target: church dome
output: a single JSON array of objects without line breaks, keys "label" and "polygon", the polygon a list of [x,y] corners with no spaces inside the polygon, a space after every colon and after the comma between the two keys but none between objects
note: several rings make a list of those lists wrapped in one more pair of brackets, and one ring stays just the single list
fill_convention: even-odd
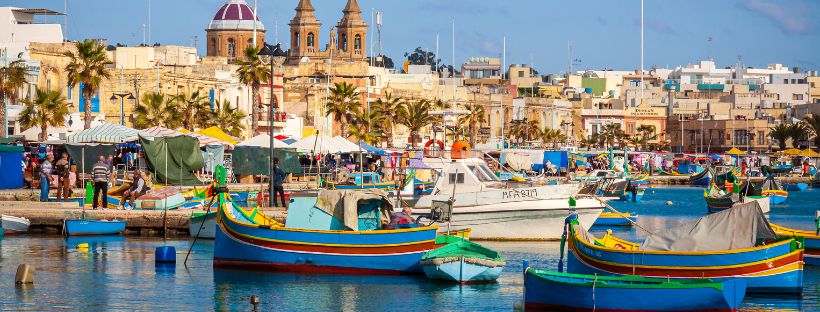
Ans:
[{"label": "church dome", "polygon": [[229,0],[218,10],[212,20],[209,24],[207,30],[253,30],[253,24],[255,21],[258,30],[264,30],[263,24],[258,20],[258,16],[254,19],[253,9],[243,0]]}]

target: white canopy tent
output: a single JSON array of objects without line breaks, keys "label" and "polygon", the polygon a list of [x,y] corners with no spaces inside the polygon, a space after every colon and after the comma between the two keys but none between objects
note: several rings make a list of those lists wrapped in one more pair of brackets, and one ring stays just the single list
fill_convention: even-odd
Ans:
[{"label": "white canopy tent", "polygon": [[339,146],[341,150],[341,152],[346,153],[355,153],[360,151],[364,151],[364,149],[359,147],[359,145],[350,141],[346,139],[341,136],[335,136],[337,137],[333,137],[333,139],[337,146]]},{"label": "white canopy tent", "polygon": [[[48,140],[64,140],[70,133],[69,129],[65,127],[48,127],[46,131]],[[18,134],[23,136],[26,141],[40,141],[41,128],[39,126],[35,126],[25,130]]]},{"label": "white canopy tent", "polygon": [[148,137],[153,137],[153,135],[128,127],[112,123],[106,123],[101,125],[86,129],[75,134],[68,136],[67,143],[108,143],[117,144],[139,140],[139,136]]},{"label": "white canopy tent", "polygon": [[330,153],[332,154],[341,152],[341,150],[332,138],[326,135],[312,135],[307,137],[306,137],[289,146],[291,148],[295,148],[298,152],[309,153],[318,153],[325,154]]},{"label": "white canopy tent", "polygon": [[[265,133],[258,135],[241,142],[236,145],[237,147],[242,146],[250,146],[266,148],[270,148],[271,139],[269,135]],[[293,148],[292,146],[287,144],[280,140],[273,138],[273,142],[274,148]]]}]

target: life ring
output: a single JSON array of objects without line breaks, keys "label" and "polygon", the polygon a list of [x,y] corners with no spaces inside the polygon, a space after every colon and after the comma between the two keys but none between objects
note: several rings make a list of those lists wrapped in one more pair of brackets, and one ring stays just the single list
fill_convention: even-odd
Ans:
[{"label": "life ring", "polygon": [[438,148],[438,151],[443,151],[444,149],[444,143],[440,140],[432,140],[432,139],[425,143],[423,150],[425,157],[433,157],[432,152],[435,150],[431,149],[431,148],[433,144],[437,144]]}]

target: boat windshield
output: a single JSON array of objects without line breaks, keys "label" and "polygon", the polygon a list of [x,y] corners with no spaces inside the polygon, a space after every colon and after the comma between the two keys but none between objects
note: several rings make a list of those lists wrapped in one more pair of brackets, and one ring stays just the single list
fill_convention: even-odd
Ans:
[{"label": "boat windshield", "polygon": [[466,166],[470,169],[475,176],[482,182],[490,182],[499,180],[486,165],[478,164],[471,164]]}]

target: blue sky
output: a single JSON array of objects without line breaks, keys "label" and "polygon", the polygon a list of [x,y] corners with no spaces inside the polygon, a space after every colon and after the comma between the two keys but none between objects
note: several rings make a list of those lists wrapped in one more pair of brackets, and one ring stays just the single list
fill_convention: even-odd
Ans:
[{"label": "blue sky", "polygon": [[[371,7],[383,11],[383,51],[399,63],[405,52],[419,46],[435,51],[435,34],[439,33],[439,54],[446,63],[452,63],[451,22],[456,19],[456,64],[472,56],[501,57],[503,36],[507,38],[507,63],[533,63],[542,73],[566,71],[568,41],[572,42],[575,59],[581,59],[574,69],[605,69],[631,70],[639,67],[639,0],[513,0],[501,1],[479,0],[359,0],[364,19],[370,23]],[[734,65],[740,55],[745,66],[764,66],[770,62],[810,69],[820,69],[820,0],[689,0],[683,1],[645,0],[645,66],[671,67],[695,62],[700,59],[714,58],[720,66]],[[148,0],[68,0],[69,39],[106,38],[112,43],[138,44],[142,42],[142,25],[148,21]],[[200,54],[204,53],[205,27],[224,0],[153,0],[151,42],[190,45],[197,35]],[[277,20],[280,41],[288,42],[288,23],[299,0],[259,0],[259,17],[268,29],[268,41],[274,41]],[[346,0],[313,0],[317,16],[323,23],[321,45],[327,44],[329,28],[339,20]],[[0,5],[47,8],[63,11],[63,0],[0,0]]]}]

